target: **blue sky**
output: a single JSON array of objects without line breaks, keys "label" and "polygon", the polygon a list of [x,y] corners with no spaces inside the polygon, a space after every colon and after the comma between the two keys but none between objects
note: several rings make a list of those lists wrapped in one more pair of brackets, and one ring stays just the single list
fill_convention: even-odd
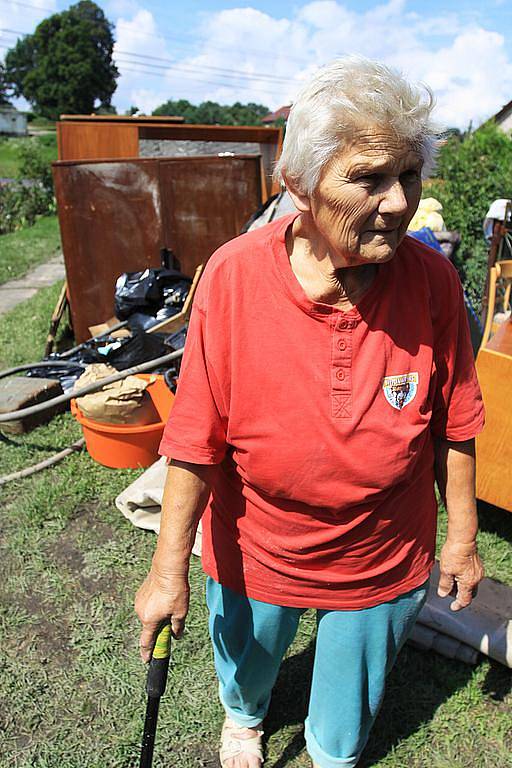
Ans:
[{"label": "blue sky", "polygon": [[[120,112],[132,105],[147,113],[169,98],[186,98],[195,103],[208,99],[225,103],[255,101],[274,108],[291,101],[303,81],[322,64],[343,53],[357,53],[376,58],[403,71],[408,77],[428,83],[437,95],[437,119],[444,125],[465,128],[469,123],[478,124],[512,99],[512,0],[432,0],[428,3],[411,0],[294,0],[273,1],[199,0],[187,3],[161,0],[100,0],[99,4],[115,26],[116,62],[121,73],[113,102]],[[47,14],[66,9],[71,3],[60,0],[0,0],[0,57],[21,33],[30,33]]]}]

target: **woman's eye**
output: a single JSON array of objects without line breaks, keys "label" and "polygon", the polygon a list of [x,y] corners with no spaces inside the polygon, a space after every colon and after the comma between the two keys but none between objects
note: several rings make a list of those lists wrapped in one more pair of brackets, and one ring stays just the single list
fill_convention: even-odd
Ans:
[{"label": "woman's eye", "polygon": [[419,180],[420,178],[420,171],[416,170],[411,169],[411,170],[404,172],[400,177],[401,180],[407,182],[414,182]]},{"label": "woman's eye", "polygon": [[369,174],[365,175],[359,176],[357,180],[358,182],[370,185],[375,185],[379,182],[380,178],[378,174]]}]

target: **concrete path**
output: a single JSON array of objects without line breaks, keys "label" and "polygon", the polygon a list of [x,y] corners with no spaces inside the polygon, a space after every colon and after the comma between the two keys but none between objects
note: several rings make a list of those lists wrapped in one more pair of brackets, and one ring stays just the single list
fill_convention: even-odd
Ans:
[{"label": "concrete path", "polygon": [[31,298],[41,288],[49,286],[60,280],[65,279],[65,271],[63,257],[61,253],[25,275],[24,277],[9,281],[0,286],[0,315],[4,314],[8,312],[21,302]]}]

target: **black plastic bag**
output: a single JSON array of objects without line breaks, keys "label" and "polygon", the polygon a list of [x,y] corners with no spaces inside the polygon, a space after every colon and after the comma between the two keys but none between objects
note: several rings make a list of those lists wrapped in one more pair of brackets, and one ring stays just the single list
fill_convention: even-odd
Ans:
[{"label": "black plastic bag", "polygon": [[176,270],[171,270],[163,268],[149,268],[141,272],[123,273],[116,282],[115,295],[115,315],[122,320],[126,319],[136,312],[141,312],[153,315],[168,302],[176,306],[180,311],[191,283],[191,280]]},{"label": "black plastic bag", "polygon": [[99,361],[108,363],[120,371],[144,362],[146,362],[169,353],[164,344],[165,335],[156,333],[150,334],[140,331],[134,331],[132,336],[119,339],[115,339],[110,349],[103,355],[99,349],[101,359]]}]

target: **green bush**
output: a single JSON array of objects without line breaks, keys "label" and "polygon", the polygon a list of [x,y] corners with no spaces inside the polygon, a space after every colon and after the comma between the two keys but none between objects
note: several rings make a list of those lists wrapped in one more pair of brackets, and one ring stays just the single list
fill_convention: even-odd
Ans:
[{"label": "green bush", "polygon": [[39,216],[54,213],[56,209],[51,168],[43,145],[34,141],[22,141],[17,148],[19,167],[16,181],[0,187],[0,234],[5,234],[33,224]]},{"label": "green bush", "polygon": [[38,182],[43,188],[53,192],[53,182],[51,166],[43,149],[43,144],[40,138],[37,143],[32,141],[25,141],[19,147],[17,152],[19,160],[19,168],[17,176],[19,180],[29,180]]},{"label": "green bush", "polygon": [[23,227],[33,225],[40,216],[47,215],[55,212],[56,208],[53,192],[45,187],[37,181],[29,185],[17,181],[0,188],[0,235],[15,231]]},{"label": "green bush", "polygon": [[512,140],[492,123],[488,123],[476,131],[463,137],[451,136],[440,150],[438,161],[437,177],[425,186],[425,196],[434,196],[442,203],[444,220],[448,229],[460,231],[462,241],[455,258],[455,263],[467,292],[476,309],[480,312],[482,293],[486,275],[487,247],[483,237],[482,224],[490,203],[497,198],[512,198]]}]

